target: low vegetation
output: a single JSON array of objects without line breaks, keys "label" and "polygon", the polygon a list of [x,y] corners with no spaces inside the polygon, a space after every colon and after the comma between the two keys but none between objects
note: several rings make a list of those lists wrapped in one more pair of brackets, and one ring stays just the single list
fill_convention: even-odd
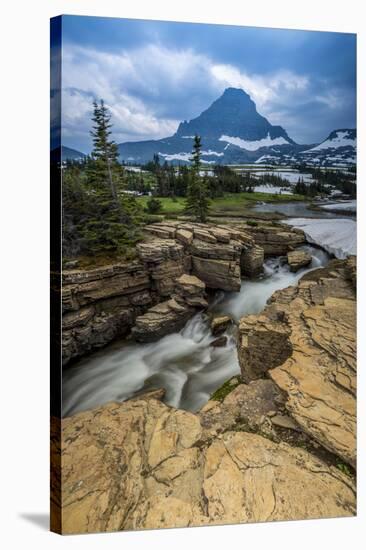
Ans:
[{"label": "low vegetation", "polygon": [[239,386],[241,382],[240,381],[239,377],[235,377],[228,380],[211,395],[210,399],[216,401],[222,402],[228,394],[232,392],[235,388]]}]

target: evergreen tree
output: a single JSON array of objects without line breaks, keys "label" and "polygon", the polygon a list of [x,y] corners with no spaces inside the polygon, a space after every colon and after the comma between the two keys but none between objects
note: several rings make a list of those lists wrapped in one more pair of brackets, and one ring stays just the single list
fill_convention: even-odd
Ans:
[{"label": "evergreen tree", "polygon": [[[125,185],[124,169],[118,162],[118,153],[117,146],[111,138],[111,117],[103,101],[98,105],[95,101],[93,105],[93,128],[91,133],[93,140],[93,150],[91,155],[87,160],[85,166],[78,166],[79,173],[69,168],[64,169],[63,190],[64,230],[65,255],[72,255],[83,254],[88,256],[99,255],[110,256],[121,255],[125,256],[131,247],[139,238],[139,227],[142,216],[142,209],[138,204],[134,197],[122,192]],[[77,238],[72,238],[73,233]]]},{"label": "evergreen tree", "polygon": [[95,100],[93,103],[93,127],[91,134],[93,141],[92,159],[94,160],[93,167],[93,172],[89,173],[92,178],[109,185],[112,197],[116,204],[118,203],[116,180],[122,171],[116,169],[118,166],[118,149],[116,143],[110,138],[111,134],[111,116],[102,99],[99,105]]},{"label": "evergreen tree", "polygon": [[209,210],[209,204],[207,184],[206,178],[200,176],[201,154],[201,139],[197,134],[194,139],[193,152],[192,150],[190,177],[187,192],[186,207],[186,211],[192,214],[196,220],[202,223],[206,223]]}]

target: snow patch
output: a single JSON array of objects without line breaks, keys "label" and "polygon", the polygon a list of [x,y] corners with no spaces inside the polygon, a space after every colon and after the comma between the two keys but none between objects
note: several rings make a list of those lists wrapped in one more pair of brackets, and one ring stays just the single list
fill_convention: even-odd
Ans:
[{"label": "snow patch", "polygon": [[269,185],[262,185],[258,186],[255,186],[254,189],[255,192],[263,193],[282,194],[290,195],[294,194],[290,190],[280,187],[273,186]]},{"label": "snow patch", "polygon": [[357,252],[357,244],[356,221],[349,219],[320,219],[294,218],[296,219],[284,220],[283,223],[302,229],[307,237],[308,242],[319,245],[329,253],[340,259],[344,259],[350,255],[355,255]]},{"label": "snow patch", "polygon": [[301,152],[304,154],[310,153],[316,151],[327,149],[334,149],[342,147],[348,147],[346,146],[356,147],[356,140],[349,137],[350,135],[348,131],[338,131],[333,139],[328,139],[311,149]]},{"label": "snow patch", "polygon": [[339,210],[342,211],[346,211],[352,213],[352,212],[356,213],[356,200],[349,200],[351,201],[337,202],[337,203],[321,205],[320,207],[323,209],[333,211]]},{"label": "snow patch", "polygon": [[273,155],[263,155],[255,161],[255,164],[260,164],[268,160],[278,160],[278,157]]},{"label": "snow patch", "polygon": [[224,141],[228,143],[250,151],[255,151],[262,147],[269,147],[274,145],[278,145],[289,144],[289,142],[282,137],[271,138],[268,131],[267,137],[260,140],[256,140],[250,141],[244,140],[238,137],[234,137],[226,135],[222,135],[219,139],[219,141]]},{"label": "snow patch", "polygon": [[[163,157],[166,161],[177,160],[186,161],[190,161],[192,154],[191,152],[187,153],[188,152],[184,152],[169,154],[167,154],[159,152],[158,154]],[[224,153],[220,153],[215,151],[209,150],[207,151],[201,151],[201,155],[204,156],[215,156],[219,157],[224,156]],[[216,161],[209,161],[201,160],[201,162],[209,163],[213,163]]]},{"label": "snow patch", "polygon": [[258,177],[270,175],[272,176],[275,175],[279,176],[287,181],[292,184],[296,184],[300,178],[307,184],[313,181],[311,174],[307,173],[302,173],[297,171],[275,170],[271,171],[265,170],[258,170],[253,173],[253,177]]},{"label": "snow patch", "polygon": [[169,161],[173,160],[190,161],[190,159],[192,155],[191,153],[181,152],[182,153],[166,154],[158,152],[159,156],[162,156],[165,160]]}]

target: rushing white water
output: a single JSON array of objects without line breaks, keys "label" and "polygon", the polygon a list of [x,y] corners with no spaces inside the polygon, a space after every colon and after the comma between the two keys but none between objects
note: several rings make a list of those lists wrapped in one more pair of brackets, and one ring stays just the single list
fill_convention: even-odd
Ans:
[{"label": "rushing white water", "polygon": [[[225,333],[228,338],[226,347],[214,347],[210,345],[215,338],[210,332],[209,315],[200,312],[192,318],[180,332],[165,336],[158,341],[150,344],[141,344],[129,342],[116,343],[85,359],[78,364],[64,372],[63,387],[63,412],[65,416],[101,405],[109,401],[124,401],[142,390],[158,388],[165,388],[166,394],[164,400],[167,404],[187,410],[196,411],[207,401],[212,393],[229,378],[240,372],[232,327]],[[320,249],[304,246],[312,255],[312,265],[295,273],[291,273],[287,265],[280,258],[270,259],[265,262],[264,277],[252,281],[244,280],[239,293],[218,293],[209,309],[211,313],[225,313],[238,320],[241,316],[261,311],[274,291],[295,284],[305,272],[326,264],[328,260],[327,254]]]}]

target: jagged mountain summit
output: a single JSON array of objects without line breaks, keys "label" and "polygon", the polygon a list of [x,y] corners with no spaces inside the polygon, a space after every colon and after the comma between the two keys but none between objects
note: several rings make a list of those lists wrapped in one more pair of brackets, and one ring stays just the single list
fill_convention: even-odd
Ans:
[{"label": "jagged mountain summit", "polygon": [[299,146],[288,135],[285,129],[280,126],[274,126],[264,117],[258,113],[254,102],[246,92],[241,89],[233,88],[227,88],[221,96],[207,109],[194,119],[180,123],[176,133],[170,137],[159,140],[153,140],[137,142],[127,142],[119,145],[120,157],[127,162],[145,162],[152,159],[154,154],[158,154],[163,161],[178,163],[188,163],[191,155],[193,139],[195,134],[201,135],[202,144],[202,162],[209,164],[219,163],[226,164],[248,162],[254,162],[266,153],[287,152],[299,151],[309,146]]}]

